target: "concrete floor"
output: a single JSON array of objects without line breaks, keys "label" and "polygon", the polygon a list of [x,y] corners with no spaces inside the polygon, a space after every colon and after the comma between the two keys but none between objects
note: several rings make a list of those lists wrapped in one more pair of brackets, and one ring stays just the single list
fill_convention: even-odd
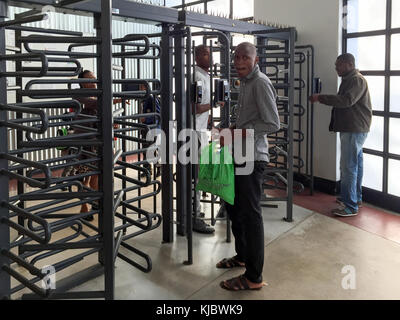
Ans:
[{"label": "concrete floor", "polygon": [[[123,300],[133,299],[148,300],[242,300],[246,299],[259,300],[290,299],[400,299],[400,244],[338,220],[295,205],[293,212],[294,222],[288,223],[282,219],[286,213],[285,203],[280,202],[278,208],[263,208],[265,236],[265,260],[263,276],[268,285],[259,291],[231,292],[219,288],[220,281],[243,273],[243,269],[228,270],[215,268],[215,264],[223,258],[234,255],[234,242],[226,243],[226,221],[218,221],[215,227],[216,231],[214,235],[193,234],[194,263],[190,266],[182,264],[187,258],[187,241],[185,237],[175,235],[174,242],[162,244],[162,227],[126,241],[131,245],[145,252],[151,257],[153,268],[150,273],[144,273],[117,257],[115,275],[115,298]],[[94,254],[77,264],[57,274],[57,281],[96,263],[98,255]],[[103,275],[77,287],[72,291],[104,290]],[[355,287],[346,289],[342,286],[351,275],[341,272],[344,266],[350,266],[355,273],[352,283]],[[122,247],[119,251],[142,264],[142,259]],[[12,298],[18,298],[22,292],[30,292],[26,289]],[[52,264],[51,259],[42,263]],[[210,209],[205,208],[208,217]],[[65,252],[63,257],[70,253]]]},{"label": "concrete floor", "polygon": [[[194,234],[194,264],[188,267],[182,263],[187,257],[186,237],[177,237],[173,243],[161,244],[161,229],[155,230],[128,242],[149,254],[153,262],[153,270],[147,275],[118,259],[116,265],[116,299],[149,299],[182,300],[186,299],[227,300],[243,299],[262,300],[285,299],[400,299],[400,245],[352,226],[297,206],[294,207],[294,222],[290,223],[281,220],[285,213],[285,206],[281,204],[278,209],[263,208],[265,235],[265,263],[263,276],[268,285],[259,291],[245,292],[230,292],[219,288],[220,281],[241,274],[242,269],[224,270],[215,268],[215,264],[222,258],[234,255],[234,244],[225,242],[226,223],[222,221],[217,223],[214,236]],[[343,278],[348,277],[348,273],[342,273],[343,266],[354,266],[355,276],[355,289],[342,287]],[[100,277],[76,289],[82,290],[101,290],[104,278]]]}]

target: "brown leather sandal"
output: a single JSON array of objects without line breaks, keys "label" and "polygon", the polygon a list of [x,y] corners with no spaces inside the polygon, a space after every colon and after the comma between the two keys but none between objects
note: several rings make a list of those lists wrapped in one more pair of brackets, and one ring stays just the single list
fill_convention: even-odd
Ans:
[{"label": "brown leather sandal", "polygon": [[249,285],[247,280],[244,275],[240,275],[240,276],[229,279],[221,282],[220,284],[221,288],[232,291],[251,290],[259,290],[266,284],[262,282],[260,287],[251,288]]},{"label": "brown leather sandal", "polygon": [[216,264],[216,267],[219,268],[227,269],[237,267],[245,267],[245,263],[237,260],[236,255],[235,257],[227,258],[225,258]]}]

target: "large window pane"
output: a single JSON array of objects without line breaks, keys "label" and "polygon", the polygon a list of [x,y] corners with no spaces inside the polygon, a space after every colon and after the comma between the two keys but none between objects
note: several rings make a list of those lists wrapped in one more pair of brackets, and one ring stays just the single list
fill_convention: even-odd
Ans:
[{"label": "large window pane", "polygon": [[388,178],[388,193],[396,196],[400,196],[400,185],[399,180],[400,182],[400,161],[392,159],[389,159]]},{"label": "large window pane", "polygon": [[389,110],[392,112],[400,112],[400,76],[395,76],[390,78],[390,106]]},{"label": "large window pane", "polygon": [[[386,67],[386,48],[386,35],[379,36],[347,38],[347,51],[355,56],[356,62],[356,67],[362,71],[400,71],[400,33],[393,33],[390,39],[390,66]],[[345,27],[348,33],[373,31],[378,30],[385,30],[389,31],[386,27],[386,10],[389,1],[391,5],[391,29],[400,28],[400,0],[347,0],[347,7],[344,7],[344,11],[347,16]],[[364,173],[363,186],[380,192],[387,189],[388,194],[400,197],[400,160],[391,158],[387,156],[378,156],[364,153]],[[384,151],[384,136],[388,138],[388,154],[400,155],[400,119],[386,115],[385,117],[373,116],[371,128],[363,148],[379,151]],[[389,87],[386,87],[386,78],[382,76],[371,76],[366,76],[371,97],[373,111],[383,111],[387,109],[391,112],[400,113],[400,76],[391,76],[389,80]],[[383,174],[388,176],[387,185],[383,186]],[[388,166],[383,173],[384,161],[388,161]],[[384,132],[384,123],[388,124],[388,132]],[[384,98],[387,94],[389,99]]]},{"label": "large window pane", "polygon": [[347,40],[347,52],[352,53],[355,57],[356,63],[356,67],[361,70],[384,70],[385,66],[385,36],[372,36],[374,37],[369,37],[351,38]]},{"label": "large window pane", "polygon": [[379,191],[382,191],[383,168],[383,158],[378,156],[373,155],[364,153],[364,159],[363,166],[364,170],[363,179],[363,186],[372,189]]},{"label": "large window pane", "polygon": [[347,32],[359,32],[385,29],[386,21],[386,0],[349,0],[347,7]]},{"label": "large window pane", "polygon": [[384,88],[385,78],[382,76],[365,76],[366,81],[367,79],[369,91],[370,93],[372,106],[373,110],[378,111],[383,111],[384,109]]},{"label": "large window pane", "polygon": [[400,70],[400,57],[399,53],[400,49],[400,34],[395,34],[391,36],[391,70]]},{"label": "large window pane", "polygon": [[400,26],[400,0],[392,0],[392,28],[399,28]]},{"label": "large window pane", "polygon": [[389,124],[389,151],[390,153],[399,154],[400,156],[400,137],[399,133],[400,123],[400,119],[396,118],[391,118]]},{"label": "large window pane", "polygon": [[367,139],[363,147],[366,148],[375,150],[379,151],[383,151],[383,143],[384,121],[384,117],[374,116],[373,115],[370,131],[367,137]]}]

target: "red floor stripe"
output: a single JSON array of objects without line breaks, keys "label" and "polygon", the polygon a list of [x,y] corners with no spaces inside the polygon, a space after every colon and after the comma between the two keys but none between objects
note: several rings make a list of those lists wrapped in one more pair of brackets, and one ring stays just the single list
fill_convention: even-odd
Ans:
[{"label": "red floor stripe", "polygon": [[[364,203],[357,216],[351,217],[339,217],[331,214],[331,210],[337,207],[338,205],[335,201],[337,197],[319,192],[314,192],[313,196],[308,195],[310,191],[306,190],[302,193],[294,196],[294,204],[318,213],[331,217],[340,221],[354,226],[366,231],[373,233],[389,240],[394,241],[400,244],[400,215],[389,213],[381,209],[377,209],[365,203]],[[268,195],[273,196],[284,196],[283,191],[272,190],[268,190]]]}]

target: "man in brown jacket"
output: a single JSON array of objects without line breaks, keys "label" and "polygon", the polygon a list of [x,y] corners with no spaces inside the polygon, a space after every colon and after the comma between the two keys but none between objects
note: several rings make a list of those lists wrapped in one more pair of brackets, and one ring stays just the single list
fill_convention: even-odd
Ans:
[{"label": "man in brown jacket", "polygon": [[340,197],[336,200],[340,204],[339,208],[332,210],[332,213],[339,216],[354,216],[358,214],[358,210],[362,202],[363,153],[362,148],[370,128],[372,115],[372,110],[367,81],[365,79],[355,67],[355,60],[353,54],[345,53],[338,57],[335,64],[337,73],[343,79],[337,95],[325,95],[315,94],[310,97],[310,102],[319,102],[333,107],[331,121],[329,131],[340,132],[341,148],[340,168],[341,180],[341,188]]}]

